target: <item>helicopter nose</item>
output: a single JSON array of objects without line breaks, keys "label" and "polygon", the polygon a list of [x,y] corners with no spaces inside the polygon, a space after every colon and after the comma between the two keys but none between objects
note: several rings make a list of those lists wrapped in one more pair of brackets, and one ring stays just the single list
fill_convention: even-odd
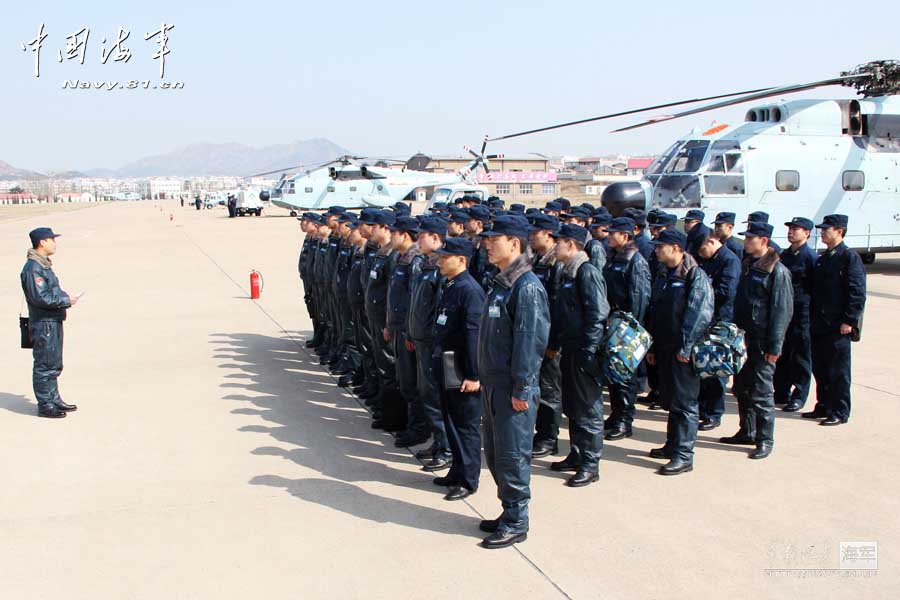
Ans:
[{"label": "helicopter nose", "polygon": [[652,189],[646,181],[628,181],[626,182],[616,182],[608,186],[601,195],[601,204],[607,208],[613,217],[621,216],[627,208],[637,208],[645,211],[649,210]]},{"label": "helicopter nose", "polygon": [[261,190],[259,194],[259,199],[262,201],[269,201],[270,197],[270,194],[268,190]]}]

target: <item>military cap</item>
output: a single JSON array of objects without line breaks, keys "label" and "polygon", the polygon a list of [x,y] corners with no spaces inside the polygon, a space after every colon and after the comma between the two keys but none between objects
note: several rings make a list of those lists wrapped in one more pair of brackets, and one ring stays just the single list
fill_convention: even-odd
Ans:
[{"label": "military cap", "polygon": [[517,204],[514,204],[510,205],[509,210],[512,213],[525,214],[525,206],[522,204],[515,203]]},{"label": "military cap", "polygon": [[417,235],[419,222],[414,217],[406,216],[398,216],[390,227],[390,231],[402,231]]},{"label": "military cap", "polygon": [[468,208],[468,216],[470,220],[478,220],[484,222],[489,222],[491,218],[490,212],[488,208],[480,205],[476,205]]},{"label": "military cap", "polygon": [[440,202],[434,202],[431,207],[430,209],[433,213],[434,212],[445,210],[449,208],[447,203],[439,201]]},{"label": "military cap", "polygon": [[479,235],[485,237],[492,236],[505,235],[513,237],[527,238],[529,234],[529,225],[527,220],[524,216],[514,215],[505,215],[494,218],[492,230],[484,231]]},{"label": "military cap", "polygon": [[564,197],[559,197],[554,200],[562,207],[562,210],[568,210],[571,206],[571,202],[567,199]]},{"label": "military cap", "polygon": [[551,234],[555,239],[571,239],[583,244],[587,243],[589,236],[588,230],[582,226],[570,224],[562,224],[558,232]]},{"label": "military cap", "polygon": [[612,216],[608,213],[595,214],[590,223],[588,227],[591,229],[610,225],[613,220]]},{"label": "military cap", "polygon": [[766,224],[769,220],[769,214],[765,212],[761,211],[756,211],[758,212],[753,212],[748,215],[748,219],[743,223],[753,223],[757,222]]},{"label": "military cap", "polygon": [[774,229],[773,226],[767,223],[751,221],[748,225],[747,230],[739,234],[745,237],[764,237],[771,238]]},{"label": "military cap", "polygon": [[550,201],[546,203],[544,211],[560,212],[562,209],[562,205],[555,201]]},{"label": "military cap", "polygon": [[29,232],[29,236],[33,246],[36,246],[41,240],[60,237],[60,235],[53,232],[52,228],[44,227],[39,227]]},{"label": "military cap", "polygon": [[713,224],[730,224],[734,225],[736,220],[736,214],[732,212],[721,212],[716,215],[716,218]]},{"label": "military cap", "polygon": [[317,214],[309,211],[306,212],[304,212],[302,216],[297,218],[299,219],[297,220],[313,220],[313,217]]},{"label": "military cap", "polygon": [[846,229],[848,226],[848,216],[841,214],[832,214],[824,216],[822,223],[814,226],[817,228],[824,228],[833,227]]},{"label": "military cap", "polygon": [[784,224],[789,227],[793,226],[802,228],[809,231],[814,228],[814,222],[810,219],[802,217],[795,217],[790,221]]},{"label": "military cap", "polygon": [[624,232],[634,235],[635,222],[629,217],[619,217],[611,220],[608,230],[610,233],[615,232]]},{"label": "military cap", "polygon": [[602,205],[598,207],[593,211],[593,215],[595,216],[603,214],[610,214],[608,208]]},{"label": "military cap", "polygon": [[341,213],[338,217],[338,222],[341,223],[350,221],[358,218],[359,217],[355,214],[348,211],[347,212]]},{"label": "military cap", "polygon": [[687,240],[686,236],[682,231],[675,229],[666,229],[659,234],[655,239],[650,240],[651,245],[674,245],[684,249],[686,246]]},{"label": "military cap", "polygon": [[444,237],[447,235],[447,221],[438,217],[425,217],[420,222],[418,228],[419,233],[427,232],[428,233],[434,233]]},{"label": "military cap", "polygon": [[623,216],[629,217],[634,221],[636,226],[641,227],[645,227],[647,223],[647,215],[643,210],[635,208],[626,208],[623,212]]},{"label": "military cap", "polygon": [[340,215],[347,211],[346,207],[334,205],[336,206],[330,206],[326,214],[326,216]]},{"label": "military cap", "polygon": [[367,216],[363,216],[361,220],[363,223],[371,225],[385,225],[389,226],[394,224],[396,217],[394,212],[390,210],[377,210]]},{"label": "military cap", "polygon": [[399,215],[407,215],[411,214],[411,207],[405,203],[399,201],[390,207]]},{"label": "military cap", "polygon": [[446,238],[442,247],[436,250],[435,253],[440,255],[455,256],[463,256],[470,259],[474,252],[474,244],[468,238],[460,237]]},{"label": "military cap", "polygon": [[696,209],[692,209],[686,212],[684,219],[686,221],[698,221],[703,222],[705,219],[705,214],[703,211]]},{"label": "military cap", "polygon": [[676,225],[677,221],[677,216],[674,214],[660,211],[662,212],[657,213],[655,222],[650,224],[653,227],[670,227]]},{"label": "military cap", "polygon": [[526,217],[530,218],[531,217],[535,215],[542,214],[543,214],[540,209],[533,207],[526,209],[525,213]]},{"label": "military cap", "polygon": [[466,202],[471,202],[477,205],[483,204],[481,197],[473,194],[467,194],[463,196],[462,200]]},{"label": "military cap", "polygon": [[593,204],[586,202],[583,203],[578,206],[587,210],[588,210],[589,213],[593,213],[596,209],[596,208]]},{"label": "military cap", "polygon": [[577,218],[585,221],[589,221],[591,217],[591,213],[586,209],[582,207],[578,206],[567,210],[563,213],[561,215],[562,218]]},{"label": "military cap", "polygon": [[547,230],[550,231],[555,232],[559,230],[560,224],[558,217],[541,213],[533,216],[531,220],[531,231]]},{"label": "military cap", "polygon": [[450,211],[450,222],[461,224],[467,223],[469,219],[469,214],[466,209],[452,208]]}]

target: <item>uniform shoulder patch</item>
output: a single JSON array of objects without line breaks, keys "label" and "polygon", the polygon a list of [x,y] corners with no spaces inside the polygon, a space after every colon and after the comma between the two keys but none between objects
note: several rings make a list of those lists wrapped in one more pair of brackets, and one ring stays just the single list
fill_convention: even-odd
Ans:
[{"label": "uniform shoulder patch", "polygon": [[43,277],[39,275],[35,275],[34,278],[35,284],[40,287],[42,287],[45,283],[45,281]]}]

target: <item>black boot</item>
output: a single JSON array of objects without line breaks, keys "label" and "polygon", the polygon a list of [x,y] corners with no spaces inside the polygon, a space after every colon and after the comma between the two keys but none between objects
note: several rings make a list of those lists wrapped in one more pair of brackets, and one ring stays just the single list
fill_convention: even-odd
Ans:
[{"label": "black boot", "polygon": [[63,411],[68,412],[72,412],[77,410],[77,406],[75,405],[65,403],[60,397],[54,403],[57,408]]},{"label": "black boot", "polygon": [[67,416],[66,412],[61,410],[51,403],[39,405],[38,410],[38,416],[48,418],[63,418]]},{"label": "black boot", "polygon": [[574,448],[572,448],[569,454],[564,460],[553,463],[550,466],[551,470],[558,472],[574,472],[578,471],[581,461],[578,451]]},{"label": "black boot", "polygon": [[735,435],[727,437],[723,437],[719,439],[720,443],[735,445],[756,445],[756,429],[754,415],[748,412],[741,412],[740,417],[740,426],[739,430]]}]

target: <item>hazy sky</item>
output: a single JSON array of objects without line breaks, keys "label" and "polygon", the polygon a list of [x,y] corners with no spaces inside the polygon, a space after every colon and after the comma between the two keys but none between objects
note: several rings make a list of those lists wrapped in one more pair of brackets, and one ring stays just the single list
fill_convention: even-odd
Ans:
[{"label": "hazy sky", "polygon": [[[17,3],[16,14],[0,18],[0,69],[5,84],[0,99],[0,160],[38,171],[118,167],[133,160],[195,142],[238,142],[257,146],[323,136],[358,153],[404,156],[417,152],[458,153],[464,144],[477,145],[485,133],[495,135],[672,100],[826,78],[871,59],[900,59],[900,1],[876,0],[862,4],[830,0],[770,3],[730,2],[503,2],[366,2],[170,1],[105,3],[80,1]],[[491,150],[508,153],[582,154],[659,152],[693,126],[740,121],[747,107],[738,107],[623,134],[610,134],[609,130],[635,121],[625,118],[495,144]],[[170,25],[165,81],[184,82],[184,90],[63,90],[64,80],[160,82],[155,42],[143,40],[164,22]],[[101,64],[102,37],[111,48],[120,26],[129,30],[130,62]],[[84,66],[77,59],[58,62],[57,51],[65,53],[66,37],[84,27],[90,28]],[[34,77],[34,54],[19,47],[35,38],[39,23],[45,23],[40,79]],[[830,88],[806,96],[847,97],[848,89]]]}]

